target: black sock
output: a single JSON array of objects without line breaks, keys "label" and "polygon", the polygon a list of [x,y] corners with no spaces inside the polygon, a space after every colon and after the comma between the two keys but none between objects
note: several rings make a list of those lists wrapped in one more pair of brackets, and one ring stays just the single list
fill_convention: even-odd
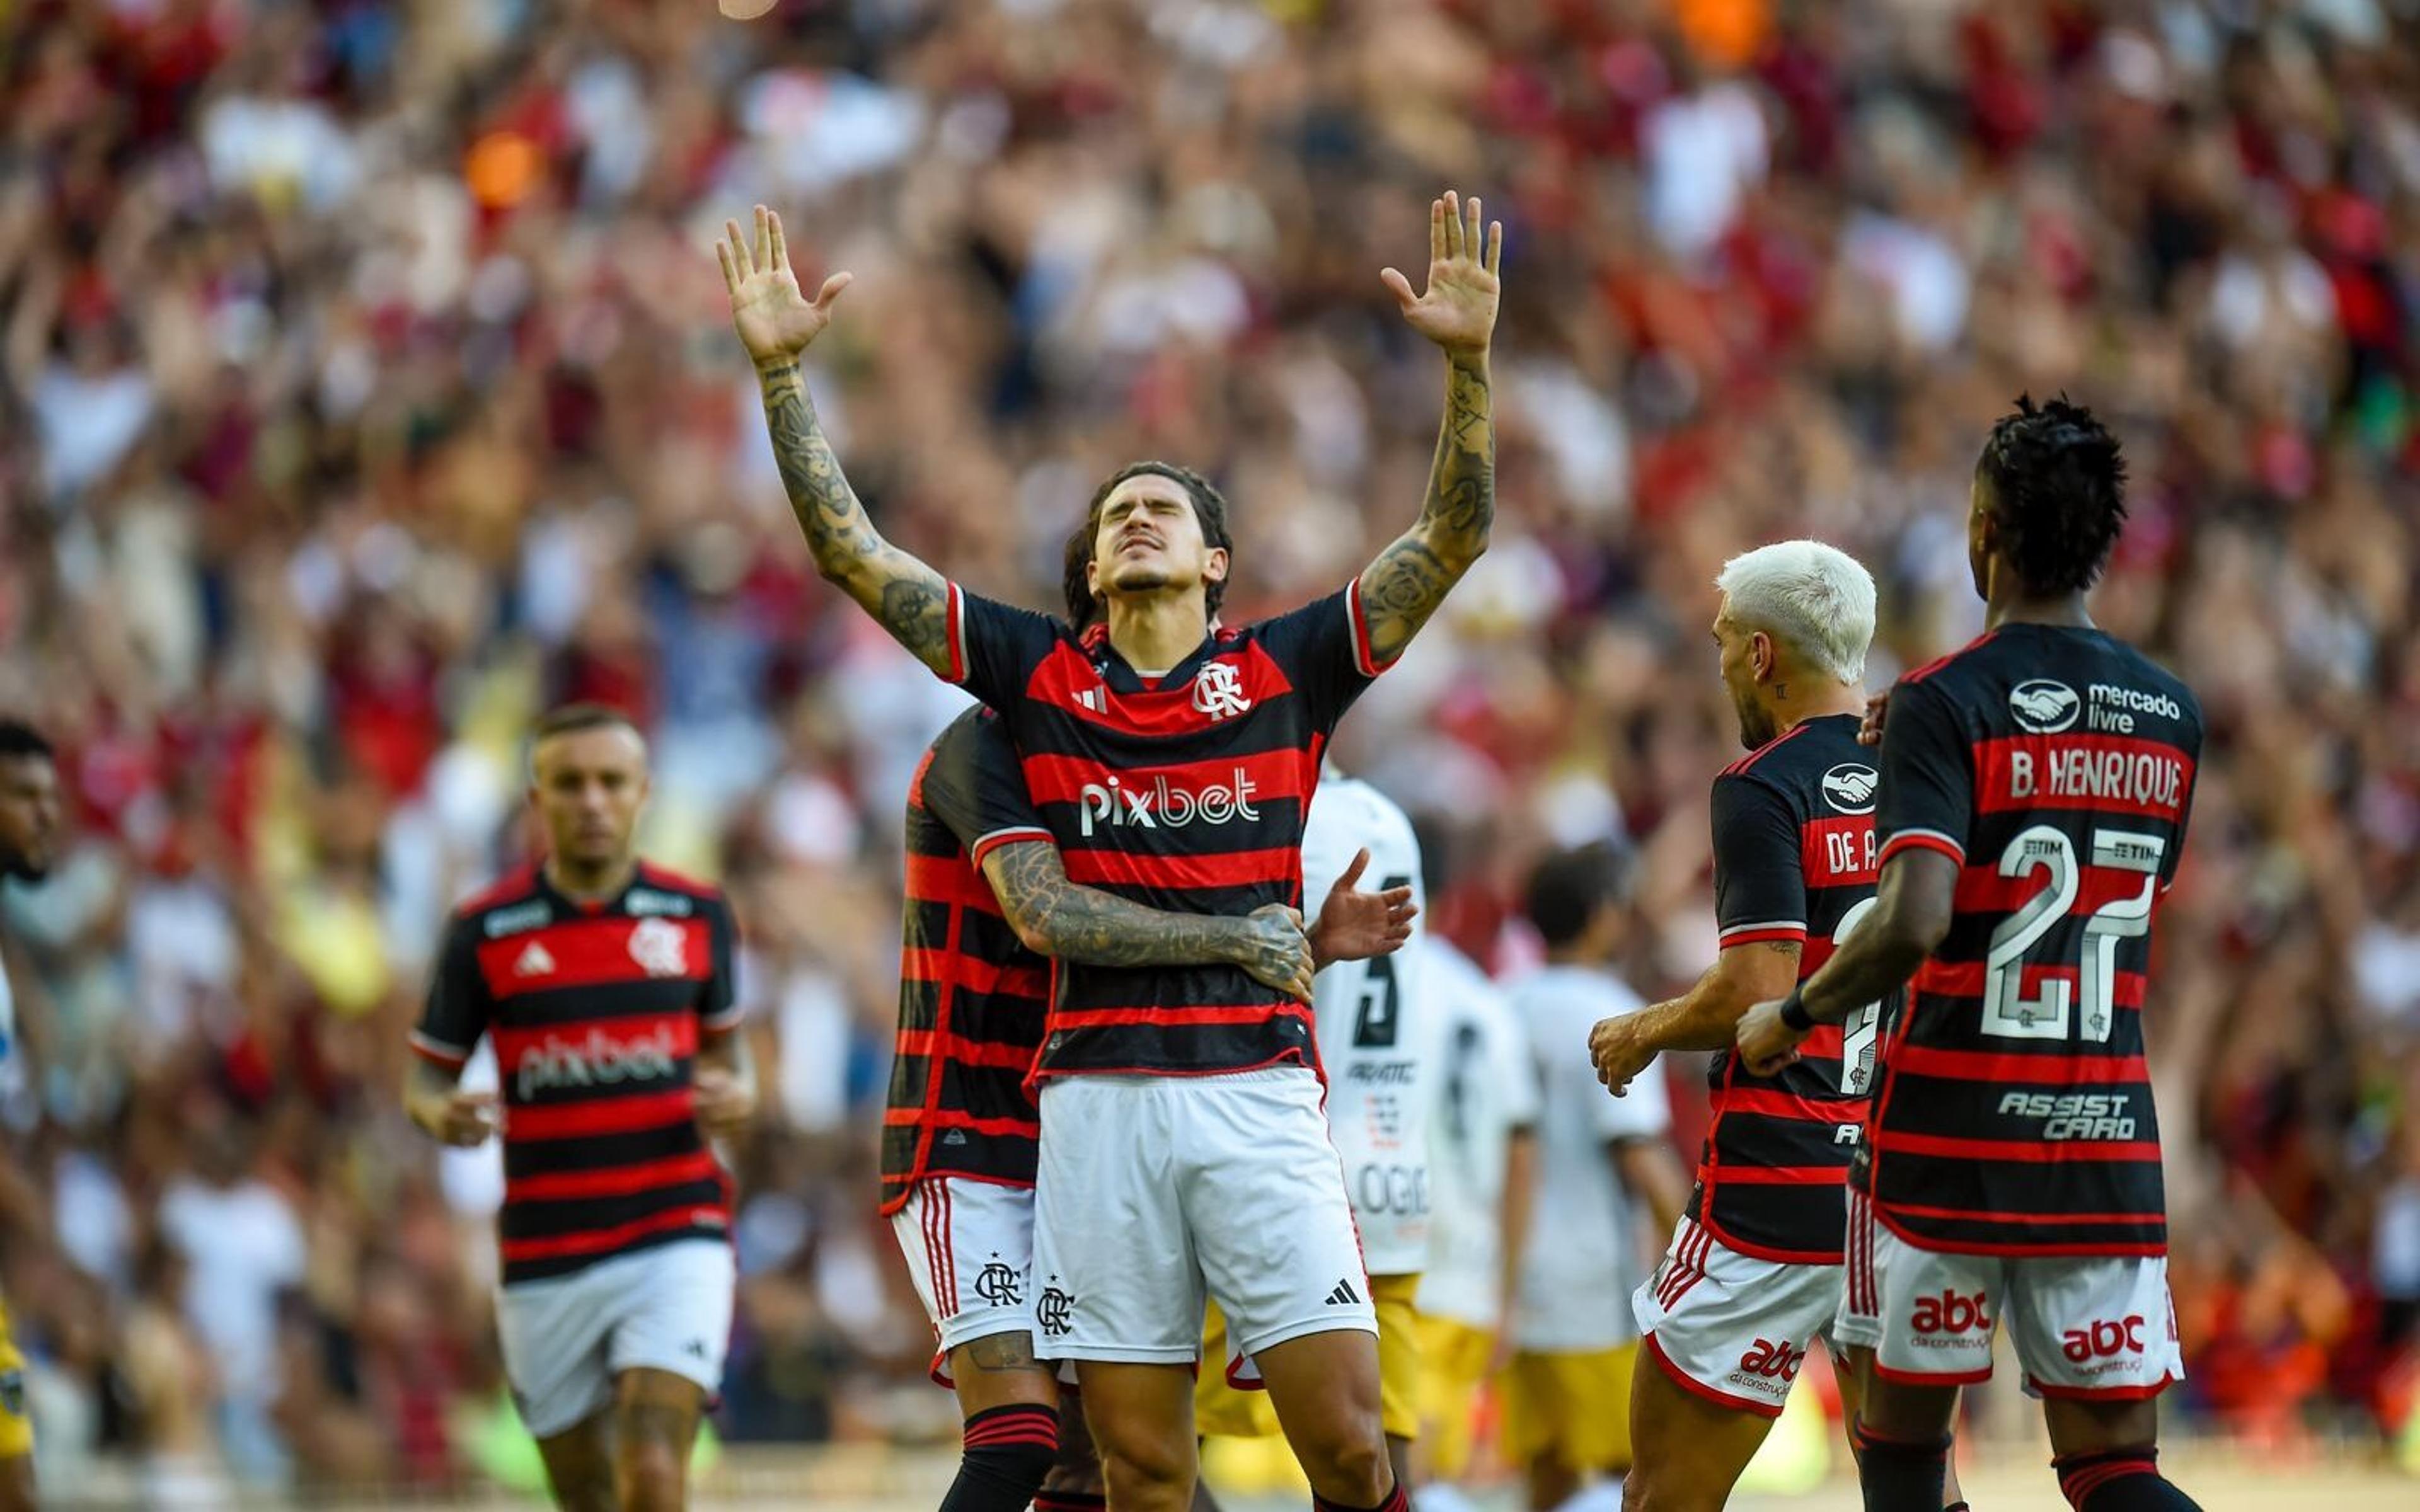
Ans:
[{"label": "black sock", "polygon": [[2198,1504],[2157,1472],[2155,1449],[2124,1449],[2099,1453],[2057,1458],[2053,1462],[2063,1493],[2076,1512],[2198,1512]]},{"label": "black sock", "polygon": [[1947,1456],[1951,1442],[1946,1437],[1929,1443],[1917,1444],[1879,1438],[1860,1423],[1855,1432],[1866,1512],[1941,1512],[1947,1476]]},{"label": "black sock", "polygon": [[1020,1403],[985,1410],[966,1419],[960,1470],[940,1504],[941,1512],[1021,1512],[1032,1502],[1058,1456],[1059,1427],[1056,1411],[1035,1404]]},{"label": "black sock", "polygon": [[1323,1499],[1314,1494],[1312,1505],[1315,1512],[1407,1512],[1409,1504],[1405,1490],[1398,1482],[1390,1489],[1388,1495],[1373,1508],[1357,1508]]}]

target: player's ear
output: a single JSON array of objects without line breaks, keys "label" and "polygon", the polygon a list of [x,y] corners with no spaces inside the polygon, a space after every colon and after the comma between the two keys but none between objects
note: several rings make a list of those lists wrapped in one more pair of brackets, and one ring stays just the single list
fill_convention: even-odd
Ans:
[{"label": "player's ear", "polygon": [[1085,568],[1087,586],[1096,604],[1101,596],[1101,571],[1099,558],[1095,555],[1086,563]]},{"label": "player's ear", "polygon": [[1774,642],[1769,634],[1761,629],[1752,632],[1749,650],[1752,672],[1759,683],[1771,679],[1776,661]]},{"label": "player's ear", "polygon": [[1212,548],[1205,557],[1202,577],[1206,582],[1226,582],[1230,567],[1230,552],[1224,548]]}]

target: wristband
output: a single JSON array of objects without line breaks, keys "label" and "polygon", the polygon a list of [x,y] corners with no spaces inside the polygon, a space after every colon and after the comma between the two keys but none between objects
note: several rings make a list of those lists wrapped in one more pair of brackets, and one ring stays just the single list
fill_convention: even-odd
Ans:
[{"label": "wristband", "polygon": [[1810,1032],[1817,1025],[1804,1004],[1800,991],[1794,988],[1782,1002],[1778,1011],[1780,1021],[1795,1032],[1803,1034]]}]

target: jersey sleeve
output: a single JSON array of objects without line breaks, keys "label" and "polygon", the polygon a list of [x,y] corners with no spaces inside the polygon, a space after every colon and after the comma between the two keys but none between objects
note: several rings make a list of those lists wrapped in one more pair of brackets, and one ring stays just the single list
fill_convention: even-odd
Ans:
[{"label": "jersey sleeve", "polygon": [[1331,729],[1360,695],[1391,663],[1380,664],[1373,656],[1357,580],[1342,590],[1257,626],[1261,643],[1313,710],[1313,722],[1322,730]]},{"label": "jersey sleeve", "polygon": [[718,896],[706,905],[705,912],[708,933],[710,973],[698,1007],[701,1032],[720,1035],[737,1028],[744,1015],[737,988],[737,925],[728,899]]},{"label": "jersey sleeve", "polygon": [[948,630],[951,668],[947,677],[996,710],[1008,711],[1025,697],[1032,676],[1059,642],[1063,627],[1056,619],[968,592],[954,581],[949,586]]},{"label": "jersey sleeve", "polygon": [[490,1017],[490,1001],[477,958],[478,932],[474,919],[458,916],[450,920],[432,972],[424,1009],[409,1039],[411,1049],[421,1057],[449,1071],[458,1072],[466,1064]]},{"label": "jersey sleeve", "polygon": [[925,807],[953,833],[976,865],[1000,845],[1021,841],[1052,841],[1053,837],[1029,795],[1018,756],[1000,718],[977,715],[959,720],[942,733],[923,780],[922,794]]},{"label": "jersey sleeve", "polygon": [[1798,818],[1785,795],[1766,782],[1746,775],[1729,775],[1716,779],[1711,796],[1712,837],[1719,943],[1723,949],[1761,942],[1803,943],[1807,933],[1807,902]]},{"label": "jersey sleeve", "polygon": [[1904,849],[1932,849],[1962,864],[1974,803],[1972,752],[1953,703],[1931,683],[1902,683],[1891,694],[1883,740],[1876,825],[1881,865]]}]

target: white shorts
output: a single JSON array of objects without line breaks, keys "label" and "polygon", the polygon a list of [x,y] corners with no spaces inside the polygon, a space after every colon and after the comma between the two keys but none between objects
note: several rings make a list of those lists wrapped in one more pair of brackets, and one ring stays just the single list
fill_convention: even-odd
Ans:
[{"label": "white shorts", "polygon": [[1830,1338],[1844,1285],[1842,1266],[1784,1263],[1744,1255],[1724,1246],[1712,1231],[1683,1217],[1663,1263],[1634,1297],[1633,1307],[1647,1354],[1683,1388],[1720,1406],[1777,1418],[1807,1353],[1818,1338]]},{"label": "white shorts", "polygon": [[499,1290],[498,1319],[504,1369],[524,1423],[532,1436],[543,1440],[565,1432],[611,1404],[619,1373],[641,1368],[665,1371],[692,1381],[712,1396],[720,1391],[733,1318],[736,1269],[733,1249],[723,1241],[692,1238],[609,1258],[565,1276],[514,1284]]},{"label": "white shorts", "polygon": [[1846,1190],[1845,1259],[1842,1292],[1829,1336],[1836,1347],[1875,1350],[1882,1340],[1882,1324],[1870,1264],[1872,1237],[1875,1227],[1869,1198],[1853,1187]]},{"label": "white shorts", "polygon": [[[1004,1333],[1033,1333],[1032,1262],[1034,1193],[1030,1189],[955,1178],[937,1178],[915,1183],[905,1205],[891,1216],[893,1233],[944,1356],[960,1346]],[[948,1381],[937,1364],[936,1378]]]},{"label": "white shorts", "polygon": [[2009,1257],[1931,1251],[1914,1245],[1866,1212],[1852,1207],[1848,1289],[1879,1322],[1874,1369],[1885,1379],[1929,1385],[1970,1384],[1991,1377],[1993,1332],[2005,1320],[2030,1392],[2046,1397],[2141,1401],[2184,1377],[2164,1257]]},{"label": "white shorts", "polygon": [[1296,1337],[1342,1328],[1376,1334],[1375,1315],[1338,1154],[1328,1139],[1320,1081],[1309,1068],[1288,1066],[1208,1077],[1082,1075],[1050,1080],[1043,1088],[1036,1234],[1038,1353],[1049,1358],[1186,1365],[1199,1358],[1205,1293],[1225,1312],[1234,1350],[1247,1356]]}]

